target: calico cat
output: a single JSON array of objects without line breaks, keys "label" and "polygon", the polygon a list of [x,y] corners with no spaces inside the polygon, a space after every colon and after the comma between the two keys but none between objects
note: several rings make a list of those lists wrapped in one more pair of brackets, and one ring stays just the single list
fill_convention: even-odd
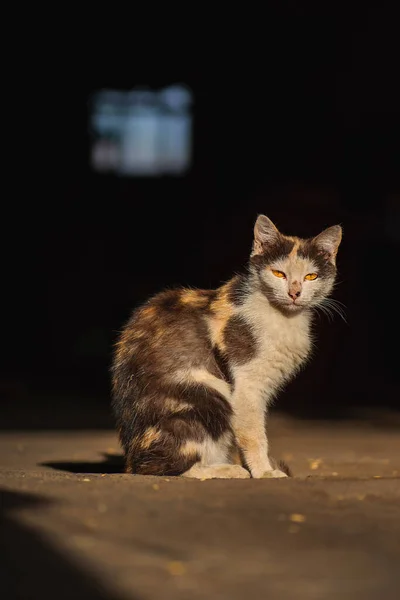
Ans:
[{"label": "calico cat", "polygon": [[278,391],[299,369],[309,357],[312,343],[310,331],[313,309],[324,304],[333,287],[336,274],[335,260],[342,235],[341,226],[332,226],[313,238],[305,239],[283,235],[266,216],[260,215],[255,222],[253,246],[246,274],[234,277],[216,290],[179,289],[161,292],[135,311],[123,330],[117,343],[112,368],[112,403],[128,473],[171,476],[176,475],[205,479],[209,478],[284,477],[288,475],[269,456],[266,422],[267,408]]}]

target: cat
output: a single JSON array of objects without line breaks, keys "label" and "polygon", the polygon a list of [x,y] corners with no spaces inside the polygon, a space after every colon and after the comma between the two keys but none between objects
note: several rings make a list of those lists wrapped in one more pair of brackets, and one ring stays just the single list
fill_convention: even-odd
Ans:
[{"label": "cat", "polygon": [[275,478],[288,476],[288,469],[276,463],[269,455],[266,421],[267,409],[277,392],[290,380],[309,358],[312,344],[311,329],[313,309],[323,305],[332,290],[336,275],[336,257],[342,236],[341,225],[332,226],[313,238],[303,239],[282,234],[268,217],[259,214],[255,224],[252,250],[245,274],[237,275],[216,290],[182,289],[163,291],[135,310],[120,335],[115,348],[112,367],[112,405],[124,454],[127,473],[201,478]]}]

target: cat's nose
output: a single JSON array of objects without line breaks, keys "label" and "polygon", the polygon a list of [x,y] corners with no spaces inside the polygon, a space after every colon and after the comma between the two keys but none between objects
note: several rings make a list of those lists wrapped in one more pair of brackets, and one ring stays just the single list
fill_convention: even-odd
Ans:
[{"label": "cat's nose", "polygon": [[290,291],[289,290],[288,295],[294,300],[300,296],[301,292],[300,290],[298,291]]}]

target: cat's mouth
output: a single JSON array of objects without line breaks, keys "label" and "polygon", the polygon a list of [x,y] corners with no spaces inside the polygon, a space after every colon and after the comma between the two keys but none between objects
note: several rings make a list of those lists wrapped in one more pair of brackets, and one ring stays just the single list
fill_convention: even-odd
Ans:
[{"label": "cat's mouth", "polygon": [[282,297],[276,297],[274,298],[270,298],[270,301],[275,307],[288,313],[294,313],[299,312],[303,310],[307,307],[307,303],[300,301],[297,299],[293,301]]},{"label": "cat's mouth", "polygon": [[304,308],[304,304],[297,301],[289,301],[284,303],[285,308],[292,311],[300,310]]}]

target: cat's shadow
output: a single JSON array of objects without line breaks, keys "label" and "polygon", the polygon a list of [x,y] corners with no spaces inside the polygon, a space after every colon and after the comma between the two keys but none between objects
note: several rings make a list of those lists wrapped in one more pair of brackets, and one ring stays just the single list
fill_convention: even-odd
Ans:
[{"label": "cat's shadow", "polygon": [[99,462],[75,461],[54,461],[40,463],[39,466],[49,467],[54,469],[77,474],[116,474],[124,473],[124,464],[123,455],[118,455],[103,453],[101,453],[103,460]]}]

